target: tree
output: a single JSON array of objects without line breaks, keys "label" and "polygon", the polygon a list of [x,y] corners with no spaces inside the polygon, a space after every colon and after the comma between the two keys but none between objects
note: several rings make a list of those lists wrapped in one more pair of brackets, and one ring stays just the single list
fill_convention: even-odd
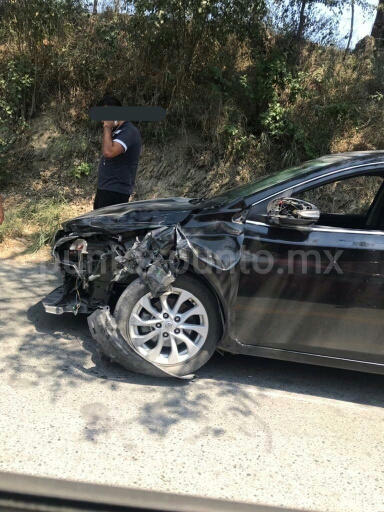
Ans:
[{"label": "tree", "polygon": [[350,46],[353,34],[354,24],[355,8],[355,4],[354,0],[351,0],[351,17],[350,32],[347,44],[344,55],[344,60],[350,48]]},{"label": "tree", "polygon": [[297,31],[296,37],[299,41],[303,38],[305,27],[306,20],[305,11],[307,3],[307,0],[302,0],[300,10],[299,19],[299,23]]},{"label": "tree", "polygon": [[373,37],[376,39],[382,39],[384,36],[384,0],[379,0],[375,21],[372,28],[371,35]]}]

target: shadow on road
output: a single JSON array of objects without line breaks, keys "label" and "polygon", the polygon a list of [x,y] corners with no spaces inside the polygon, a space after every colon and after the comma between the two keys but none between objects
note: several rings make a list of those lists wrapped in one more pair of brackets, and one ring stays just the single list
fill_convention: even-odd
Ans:
[{"label": "shadow on road", "polygon": [[[148,393],[145,400],[138,409],[137,421],[151,433],[164,437],[173,425],[185,419],[201,420],[201,428],[209,429],[212,436],[219,437],[226,432],[222,428],[203,420],[209,410],[214,412],[216,401],[224,398],[228,405],[223,413],[230,419],[236,417],[238,422],[243,418],[252,417],[252,422],[267,434],[268,426],[263,424],[258,412],[261,397],[269,391],[296,393],[301,396],[313,396],[353,403],[380,407],[384,406],[383,376],[243,356],[215,354],[206,366],[197,372],[197,378],[193,383],[172,379],[157,379],[129,372],[117,364],[112,363],[97,351],[96,346],[89,332],[86,318],[82,316],[63,315],[57,316],[46,314],[40,301],[42,297],[53,289],[58,279],[52,273],[36,272],[36,268],[15,268],[0,262],[0,279],[3,284],[0,299],[1,356],[0,361],[4,377],[10,386],[20,388],[44,385],[44,390],[50,391],[52,403],[56,401],[61,393],[96,380],[111,390],[126,394],[128,400],[137,386],[146,386]],[[94,426],[92,432],[100,432]]]},{"label": "shadow on road", "polygon": [[[384,406],[383,376],[337,369],[245,356],[215,353],[211,360],[196,375],[197,380],[210,379],[222,383],[224,392],[234,392],[238,385],[253,385],[265,390],[277,390],[380,407]],[[78,360],[75,367],[86,375],[126,383],[149,386],[161,386],[168,389],[188,386],[188,383],[170,379],[157,379],[129,372],[117,364],[111,362],[103,355],[98,352],[89,332],[85,316],[54,316],[45,314],[40,302],[28,310],[27,317],[35,325],[36,331],[46,336],[63,338],[75,332],[85,351],[91,354],[94,367],[87,370]],[[202,403],[210,398],[206,395],[196,399]],[[170,407],[177,407],[176,402],[170,401]]]},{"label": "shadow on road", "polygon": [[[129,385],[144,386],[148,389],[148,397],[138,408],[136,420],[150,434],[165,437],[173,426],[185,420],[192,420],[203,429],[204,434],[219,437],[227,433],[224,428],[209,424],[205,424],[207,411],[214,411],[217,401],[223,398],[234,401],[235,405],[228,405],[224,414],[241,418],[251,417],[254,425],[260,424],[260,429],[264,430],[269,447],[269,428],[257,413],[258,404],[257,399],[242,386],[242,379],[227,379],[220,372],[221,365],[224,361],[222,356],[214,356],[213,361],[207,366],[210,379],[198,387],[192,382],[173,379],[159,379],[129,372],[119,365],[111,362],[104,355],[99,353],[89,332],[86,317],[66,315],[56,316],[46,314],[40,301],[28,309],[27,314],[28,321],[33,325],[36,335],[23,340],[16,358],[8,361],[14,373],[23,373],[24,362],[30,357],[37,358],[46,366],[46,377],[52,381],[53,401],[64,387],[79,385],[82,381],[101,379],[111,390],[129,393]],[[102,403],[88,404],[87,420],[86,439],[94,442],[100,435],[113,428]],[[66,347],[65,339],[77,342],[81,348]],[[39,380],[45,375],[36,369]],[[203,382],[197,374],[199,384]],[[244,382],[249,383],[245,374]],[[51,344],[50,351],[47,344]]]}]

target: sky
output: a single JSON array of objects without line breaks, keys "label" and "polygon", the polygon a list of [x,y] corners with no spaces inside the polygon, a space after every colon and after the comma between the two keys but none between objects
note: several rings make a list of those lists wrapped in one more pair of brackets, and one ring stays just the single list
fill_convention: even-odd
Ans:
[{"label": "sky", "polygon": [[[351,49],[355,46],[357,42],[367,35],[370,35],[372,27],[375,17],[376,13],[375,9],[378,4],[378,0],[368,0],[368,2],[372,7],[372,11],[365,13],[362,11],[361,7],[357,6],[355,8],[355,14],[354,31],[352,40],[351,45]],[[351,13],[350,9],[346,9],[346,10],[340,21],[340,35],[345,35],[349,34],[351,18]]]},{"label": "sky", "polygon": [[[371,33],[372,26],[376,15],[376,8],[378,4],[378,0],[364,0],[373,8],[368,12],[363,12],[362,8],[357,5],[355,7],[355,15],[354,30],[351,45],[352,50],[357,42],[367,35]],[[344,47],[347,43],[347,38],[349,35],[351,15],[351,9],[347,8],[340,19],[339,30],[339,37],[342,38],[347,37],[341,41]],[[99,8],[104,8],[108,5],[113,5],[115,0],[99,0]],[[94,1],[89,0],[90,9],[92,6]],[[323,7],[324,11],[327,11],[327,7]]]}]

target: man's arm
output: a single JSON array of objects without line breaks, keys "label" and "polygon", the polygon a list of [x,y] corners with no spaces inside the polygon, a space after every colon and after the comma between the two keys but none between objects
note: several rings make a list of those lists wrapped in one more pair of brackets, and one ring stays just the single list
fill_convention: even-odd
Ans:
[{"label": "man's arm", "polygon": [[0,226],[3,223],[4,219],[4,212],[2,200],[2,196],[0,194]]},{"label": "man's arm", "polygon": [[106,158],[113,158],[124,152],[125,148],[119,143],[113,141],[112,136],[112,130],[113,122],[105,121],[103,127],[103,137],[102,146],[103,156]]}]

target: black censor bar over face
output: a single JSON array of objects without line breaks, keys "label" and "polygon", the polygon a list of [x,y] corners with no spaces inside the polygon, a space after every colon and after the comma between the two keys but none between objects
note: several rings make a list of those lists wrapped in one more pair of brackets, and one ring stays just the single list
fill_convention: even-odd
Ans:
[{"label": "black censor bar over face", "polygon": [[92,107],[90,110],[90,116],[92,120],[99,121],[111,121],[115,120],[136,121],[162,121],[166,115],[166,111],[164,108],[156,106],[138,106],[134,107],[114,106],[103,106],[101,107]]}]

